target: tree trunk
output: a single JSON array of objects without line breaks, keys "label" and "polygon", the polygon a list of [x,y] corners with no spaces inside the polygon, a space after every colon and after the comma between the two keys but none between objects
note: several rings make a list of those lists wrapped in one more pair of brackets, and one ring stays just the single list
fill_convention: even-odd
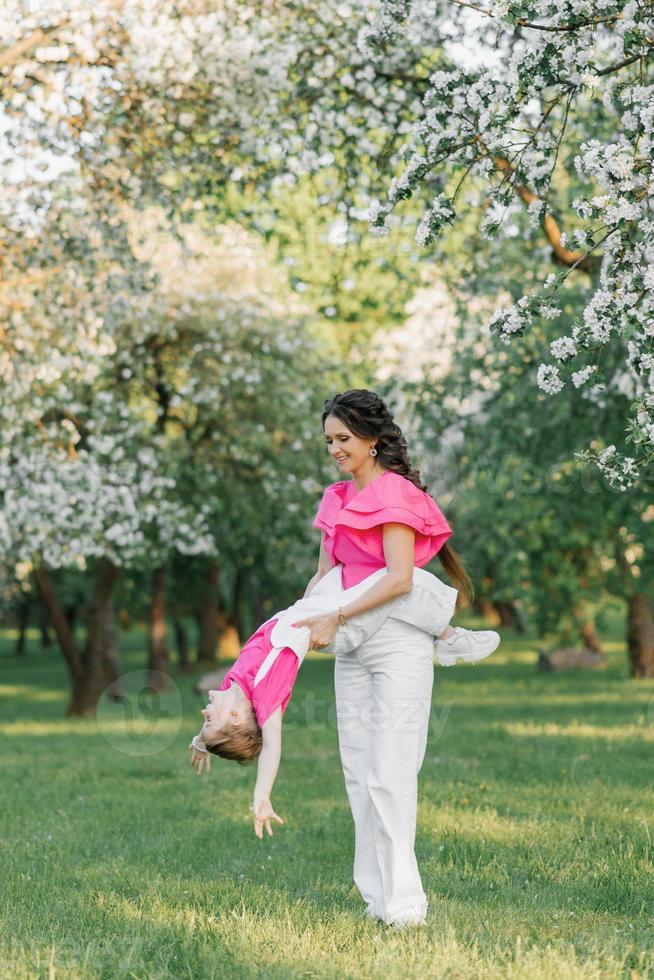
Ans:
[{"label": "tree trunk", "polygon": [[121,701],[124,696],[124,689],[122,677],[122,671],[118,649],[116,623],[116,616],[112,600],[110,600],[105,627],[105,647],[104,652],[106,669],[110,682],[106,690],[107,698],[116,702]]},{"label": "tree trunk", "polygon": [[241,648],[239,634],[236,624],[220,609],[218,615],[220,646],[221,653],[231,658],[237,658]]},{"label": "tree trunk", "polygon": [[196,661],[200,662],[200,640],[202,632],[202,611],[200,606],[198,605],[192,611],[193,618],[195,622],[197,634],[197,650]]},{"label": "tree trunk", "polygon": [[47,614],[45,610],[41,610],[39,617],[39,627],[41,635],[41,647],[45,649],[52,646],[52,639],[49,630],[49,625],[47,619]]},{"label": "tree trunk", "polygon": [[629,597],[628,604],[628,648],[631,665],[631,676],[639,678],[654,677],[654,609],[648,597],[641,593],[637,593]]},{"label": "tree trunk", "polygon": [[595,624],[592,620],[585,620],[580,627],[580,635],[586,648],[598,653],[602,652],[601,644],[597,635]]},{"label": "tree trunk", "polygon": [[495,604],[500,618],[499,626],[506,627],[513,627],[520,631],[522,627],[515,605],[512,600],[497,600]]},{"label": "tree trunk", "polygon": [[190,667],[190,660],[188,640],[188,636],[183,622],[180,617],[175,617],[173,621],[175,640],[178,657],[178,663],[180,670],[187,671]]},{"label": "tree trunk", "polygon": [[107,632],[107,621],[111,611],[111,600],[119,569],[104,557],[97,562],[94,592],[89,608],[84,656],[84,672],[82,684],[74,688],[67,715],[93,715],[101,695],[109,680],[105,651]]},{"label": "tree trunk", "polygon": [[243,606],[245,579],[243,572],[240,568],[236,573],[234,583],[232,602],[232,615],[227,617],[227,621],[235,627],[237,642],[239,635],[243,635]]},{"label": "tree trunk", "polygon": [[34,570],[34,579],[56,634],[72,680],[72,692],[65,716],[88,716],[94,714],[100,697],[109,678],[105,653],[107,637],[107,622],[111,607],[111,598],[119,570],[107,559],[99,559],[95,567],[94,591],[88,610],[86,643],[83,653],[77,647],[67,616],[57,598],[50,578],[43,565]]},{"label": "tree trunk", "polygon": [[269,618],[266,613],[266,609],[264,605],[264,601],[258,589],[254,589],[251,594],[251,598],[252,610],[256,624],[256,628]]},{"label": "tree trunk", "polygon": [[219,574],[218,562],[209,562],[205,572],[205,587],[200,601],[199,618],[198,662],[206,663],[215,663],[217,658],[218,626],[218,612],[217,589]]},{"label": "tree trunk", "polygon": [[17,656],[22,657],[26,655],[27,649],[27,631],[29,623],[29,617],[31,601],[30,595],[26,594],[21,600],[18,607],[17,623],[18,627],[18,633],[15,652]]},{"label": "tree trunk", "polygon": [[153,590],[150,614],[148,681],[150,688],[155,691],[165,691],[169,685],[170,660],[166,640],[166,581],[165,568],[161,566],[154,570],[153,577]]},{"label": "tree trunk", "polygon": [[67,606],[65,610],[68,620],[71,631],[74,636],[75,629],[78,619],[78,615],[79,609],[77,603],[72,603]]},{"label": "tree trunk", "polygon": [[501,617],[497,608],[490,600],[482,597],[476,596],[472,605],[473,611],[485,619],[489,621],[492,626],[500,625]]},{"label": "tree trunk", "polygon": [[594,619],[588,615],[588,611],[584,602],[577,604],[573,604],[570,609],[570,619],[567,630],[569,643],[573,644],[576,637],[578,636],[582,639],[584,648],[593,652],[602,653],[601,645],[596,630]]},{"label": "tree trunk", "polygon": [[75,643],[67,617],[55,594],[52,582],[46,568],[42,565],[34,569],[33,577],[43,604],[59,642],[61,650],[65,659],[74,685],[81,683],[84,672],[82,656]]}]

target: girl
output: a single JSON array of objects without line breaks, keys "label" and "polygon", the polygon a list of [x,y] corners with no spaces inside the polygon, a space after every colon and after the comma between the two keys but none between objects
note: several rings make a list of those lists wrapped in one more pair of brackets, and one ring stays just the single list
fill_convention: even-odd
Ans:
[{"label": "girl", "polygon": [[[191,741],[192,763],[199,773],[210,768],[209,752],[246,764],[259,757],[259,766],[255,791],[255,832],[262,837],[262,823],[267,819],[260,809],[273,814],[269,798],[281,751],[281,716],[286,708],[297,669],[309,649],[311,629],[297,620],[298,615],[341,613],[338,630],[329,644],[318,641],[314,644],[332,654],[349,652],[370,638],[389,617],[414,625],[431,637],[442,634],[453,613],[458,592],[420,568],[413,568],[413,583],[410,591],[345,620],[342,613],[343,605],[353,603],[389,570],[384,566],[353,586],[343,590],[341,566],[336,565],[312,587],[311,593],[267,621],[247,642],[232,669],[224,671],[220,691],[209,691],[210,702],[204,710],[205,722],[202,731]],[[474,648],[458,655],[473,662],[487,656],[499,643],[498,633],[474,633]],[[290,652],[294,654],[290,669],[286,661]],[[267,821],[268,834],[273,833]]]}]

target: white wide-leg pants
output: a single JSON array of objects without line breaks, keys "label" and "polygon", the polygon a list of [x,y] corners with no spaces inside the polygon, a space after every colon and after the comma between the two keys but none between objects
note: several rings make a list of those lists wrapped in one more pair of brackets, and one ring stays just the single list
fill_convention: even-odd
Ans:
[{"label": "white wide-leg pants", "polygon": [[423,889],[414,851],[416,824],[418,777],[424,758],[428,734],[434,673],[433,659],[434,643],[430,634],[404,622],[388,618],[375,634],[351,652],[335,655],[335,689],[339,746],[347,793],[355,824],[354,881],[371,912],[388,923],[424,917],[428,903]]}]

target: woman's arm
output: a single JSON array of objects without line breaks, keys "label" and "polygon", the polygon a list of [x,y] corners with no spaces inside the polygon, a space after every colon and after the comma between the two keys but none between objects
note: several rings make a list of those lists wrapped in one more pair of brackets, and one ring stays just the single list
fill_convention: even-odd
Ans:
[{"label": "woman's arm", "polygon": [[267,833],[272,836],[270,820],[275,818],[280,824],[284,822],[274,811],[270,801],[270,797],[281,759],[282,727],[282,710],[280,704],[264,723],[262,727],[263,745],[257,764],[257,774],[253,797],[254,827],[256,835],[262,839],[263,834],[262,829],[265,822]]},{"label": "woman's arm", "polygon": [[342,608],[346,619],[375,607],[397,596],[410,592],[413,586],[413,577],[415,550],[415,531],[406,525],[397,523],[385,523],[383,527],[383,544],[385,561],[388,571],[383,577],[359,597]]},{"label": "woman's arm", "polygon": [[[385,562],[388,570],[384,576],[359,597],[343,607],[343,612],[346,619],[382,604],[396,597],[410,592],[413,586],[413,574],[415,555],[415,531],[406,525],[391,522],[383,524],[383,542]],[[311,629],[310,648],[318,649],[329,644],[335,635],[338,623],[338,611],[299,619],[292,626],[307,626]]]},{"label": "woman's arm", "polygon": [[318,570],[314,575],[309,581],[305,590],[303,597],[306,597],[310,595],[315,585],[319,582],[322,577],[321,573]]},{"label": "woman's arm", "polygon": [[323,531],[321,538],[319,554],[318,567],[317,571],[308,584],[303,597],[309,596],[315,586],[325,574],[331,570],[334,566],[328,556],[325,547],[325,535]]}]

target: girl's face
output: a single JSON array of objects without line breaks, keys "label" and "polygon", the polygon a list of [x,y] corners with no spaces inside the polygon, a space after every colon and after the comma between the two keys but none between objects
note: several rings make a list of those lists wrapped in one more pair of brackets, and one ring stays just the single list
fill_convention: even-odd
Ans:
[{"label": "girl's face", "polygon": [[344,473],[356,473],[363,465],[364,469],[369,465],[375,466],[375,458],[370,455],[370,449],[376,442],[376,438],[365,438],[357,436],[348,429],[345,424],[332,415],[325,418],[324,427],[325,439],[329,454],[335,461],[340,471]]},{"label": "girl's face", "polygon": [[209,690],[209,703],[201,712],[205,720],[202,731],[203,738],[209,742],[218,735],[228,722],[238,724],[244,717],[243,707],[238,702],[238,691],[236,686],[233,682],[228,689],[222,691],[216,690]]}]

